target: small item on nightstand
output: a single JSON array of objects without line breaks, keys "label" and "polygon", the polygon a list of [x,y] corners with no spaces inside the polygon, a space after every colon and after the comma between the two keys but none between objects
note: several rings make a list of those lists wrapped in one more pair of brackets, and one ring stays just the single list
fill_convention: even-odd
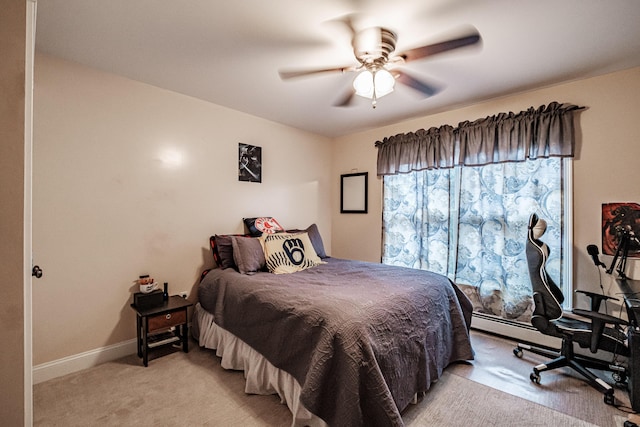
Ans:
[{"label": "small item on nightstand", "polygon": [[164,282],[164,289],[163,296],[163,300],[166,301],[168,300],[168,283],[166,282]]},{"label": "small item on nightstand", "polygon": [[143,276],[139,276],[139,279],[135,281],[139,286],[140,292],[145,293],[149,293],[155,290],[158,286],[154,279],[152,278],[148,275],[141,275]]},{"label": "small item on nightstand", "polygon": [[133,300],[133,305],[139,309],[146,309],[163,305],[163,300],[162,291],[158,290],[155,290],[149,293],[134,293]]}]

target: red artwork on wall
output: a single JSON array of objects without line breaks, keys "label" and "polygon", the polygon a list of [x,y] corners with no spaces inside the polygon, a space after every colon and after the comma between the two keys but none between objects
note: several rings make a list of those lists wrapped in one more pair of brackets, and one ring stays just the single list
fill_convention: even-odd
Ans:
[{"label": "red artwork on wall", "polygon": [[602,205],[602,253],[608,255],[615,255],[622,236],[627,233],[630,236],[628,257],[640,258],[640,240],[637,239],[640,235],[640,205],[636,203],[608,203]]}]

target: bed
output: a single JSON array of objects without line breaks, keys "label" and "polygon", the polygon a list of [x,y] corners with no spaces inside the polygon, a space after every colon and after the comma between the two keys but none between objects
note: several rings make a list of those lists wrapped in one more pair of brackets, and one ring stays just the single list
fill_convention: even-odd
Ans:
[{"label": "bed", "polygon": [[401,414],[418,393],[427,391],[451,362],[474,359],[469,337],[472,306],[466,296],[446,277],[431,272],[357,261],[326,257],[311,267],[289,274],[276,274],[258,270],[243,273],[234,268],[215,268],[203,275],[198,290],[199,299],[193,320],[193,332],[202,347],[216,349],[224,369],[244,369],[247,382],[245,391],[249,393],[277,393],[293,412],[293,425],[403,426]]}]

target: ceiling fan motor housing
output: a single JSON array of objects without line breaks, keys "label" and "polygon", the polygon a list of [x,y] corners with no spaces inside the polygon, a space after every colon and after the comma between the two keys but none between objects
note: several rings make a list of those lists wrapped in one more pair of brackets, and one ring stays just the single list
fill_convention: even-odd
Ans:
[{"label": "ceiling fan motor housing", "polygon": [[387,62],[391,53],[395,50],[397,37],[395,33],[387,29],[379,27],[373,27],[358,32],[354,38],[353,45],[355,55],[358,60],[363,66],[371,71],[376,70],[383,67]]}]

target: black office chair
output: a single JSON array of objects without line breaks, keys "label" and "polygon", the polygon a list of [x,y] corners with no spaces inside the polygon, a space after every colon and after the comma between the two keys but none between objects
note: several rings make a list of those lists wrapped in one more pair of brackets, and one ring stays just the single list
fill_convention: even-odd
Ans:
[{"label": "black office chair", "polygon": [[533,213],[529,221],[526,252],[533,293],[534,309],[531,320],[532,325],[543,334],[563,339],[560,352],[519,343],[513,351],[517,357],[522,357],[524,349],[554,359],[549,362],[535,366],[530,376],[531,381],[539,385],[541,372],[562,367],[570,367],[584,376],[592,386],[604,394],[604,401],[608,404],[614,404],[614,391],[611,386],[591,372],[588,368],[612,371],[614,380],[621,382],[626,381],[627,371],[623,366],[574,353],[574,343],[595,353],[599,350],[609,351],[615,355],[629,356],[629,350],[625,343],[626,335],[622,329],[622,325],[627,325],[627,321],[599,312],[601,302],[608,299],[616,299],[600,294],[579,290],[575,291],[588,296],[591,300],[591,310],[573,309],[574,316],[563,311],[561,305],[564,299],[562,292],[548,275],[545,268],[549,253],[549,247],[539,239],[546,230],[546,222]]}]

